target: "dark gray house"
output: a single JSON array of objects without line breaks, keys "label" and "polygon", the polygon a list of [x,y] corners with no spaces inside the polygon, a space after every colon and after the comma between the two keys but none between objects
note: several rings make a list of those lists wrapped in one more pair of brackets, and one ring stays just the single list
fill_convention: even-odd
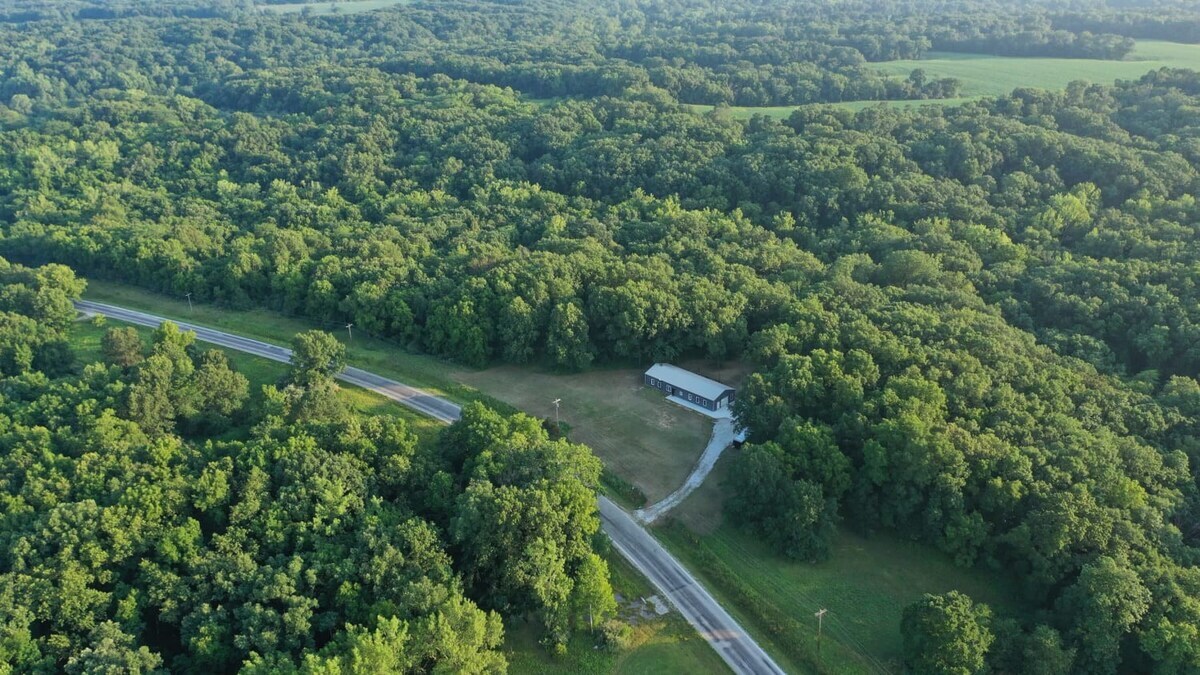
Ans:
[{"label": "dark gray house", "polygon": [[649,368],[644,375],[644,385],[661,390],[669,396],[714,411],[719,411],[728,407],[735,397],[735,388],[672,365],[659,363]]}]

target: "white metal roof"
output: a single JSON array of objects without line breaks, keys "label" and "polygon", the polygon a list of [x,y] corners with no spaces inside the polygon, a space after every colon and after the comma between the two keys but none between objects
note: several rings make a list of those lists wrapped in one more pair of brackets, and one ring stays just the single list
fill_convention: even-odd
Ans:
[{"label": "white metal roof", "polygon": [[724,384],[670,364],[657,363],[650,368],[644,373],[649,376],[698,395],[709,400],[715,401],[725,392],[734,388]]}]

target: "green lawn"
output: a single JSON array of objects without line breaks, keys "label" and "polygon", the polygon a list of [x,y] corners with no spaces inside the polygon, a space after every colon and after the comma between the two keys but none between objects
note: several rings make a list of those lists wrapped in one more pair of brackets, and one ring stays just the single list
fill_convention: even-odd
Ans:
[{"label": "green lawn", "polygon": [[[805,659],[815,659],[815,623],[812,612],[827,608],[823,665],[832,672],[898,671],[901,646],[899,623],[903,607],[925,594],[958,590],[992,606],[998,614],[1013,614],[1023,609],[1015,581],[985,570],[960,568],[938,550],[884,532],[865,537],[841,527],[830,560],[820,563],[794,562],[777,555],[752,535],[742,532],[724,520],[721,510],[722,483],[736,450],[722,457],[710,478],[673,514],[674,522],[663,523],[657,534],[693,570],[736,617],[757,629],[756,636],[787,671],[806,672]],[[772,637],[767,623],[786,617],[790,622],[783,639]],[[747,595],[758,598],[758,608],[745,599]]]},{"label": "green lawn", "polygon": [[325,2],[274,4],[270,5],[264,4],[257,5],[261,12],[281,14],[288,13],[299,13],[306,10],[313,15],[349,14],[365,12],[401,4],[407,4],[413,0],[350,0],[341,2]]}]

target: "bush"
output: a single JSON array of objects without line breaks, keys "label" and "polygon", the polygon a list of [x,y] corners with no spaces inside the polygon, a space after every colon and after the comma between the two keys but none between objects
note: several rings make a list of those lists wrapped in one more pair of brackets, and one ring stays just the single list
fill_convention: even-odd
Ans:
[{"label": "bush", "polygon": [[631,646],[633,631],[630,625],[618,619],[609,619],[600,627],[600,646],[607,651],[615,653],[626,650]]}]

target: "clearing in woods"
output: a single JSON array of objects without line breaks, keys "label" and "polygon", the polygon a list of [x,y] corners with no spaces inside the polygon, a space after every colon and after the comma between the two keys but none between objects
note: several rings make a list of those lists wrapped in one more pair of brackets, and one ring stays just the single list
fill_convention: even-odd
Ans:
[{"label": "clearing in woods", "polygon": [[[573,374],[558,374],[519,367],[503,366],[481,371],[460,371],[451,375],[456,379],[529,413],[554,419],[554,399],[561,399],[562,422],[569,427],[571,440],[590,446],[609,469],[638,488],[651,504],[671,493],[683,483],[699,458],[711,434],[712,420],[667,402],[662,393],[643,387],[640,369],[606,369]],[[684,366],[736,386],[745,374],[745,367],[733,365],[720,369],[708,368],[703,364],[691,363]]]}]

